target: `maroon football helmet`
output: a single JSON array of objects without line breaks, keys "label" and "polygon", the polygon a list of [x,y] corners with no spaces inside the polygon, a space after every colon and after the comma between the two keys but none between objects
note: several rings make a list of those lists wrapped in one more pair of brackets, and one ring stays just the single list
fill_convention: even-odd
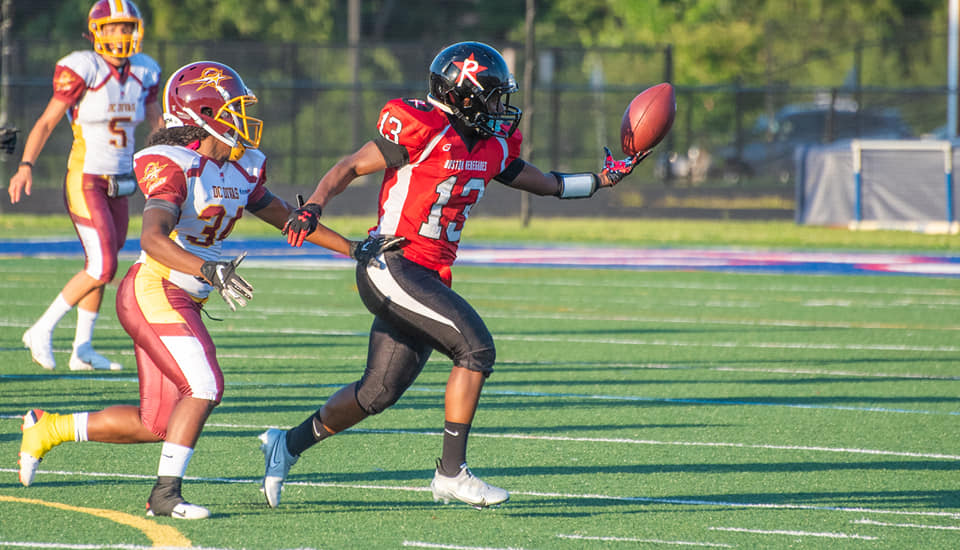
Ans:
[{"label": "maroon football helmet", "polygon": [[258,148],[262,134],[262,120],[247,116],[247,108],[257,102],[257,98],[246,86],[238,73],[227,65],[211,61],[199,61],[181,67],[167,81],[163,96],[164,121],[167,128],[187,125],[200,127],[233,149],[238,158],[244,148]]},{"label": "maroon football helmet", "polygon": [[[142,47],[143,29],[143,21],[139,10],[135,4],[129,0],[99,0],[92,7],[88,16],[88,30],[96,52],[103,55],[120,58],[126,58],[140,52]],[[134,27],[132,34],[123,33],[117,34],[104,32],[104,26],[116,23],[131,23]]]}]

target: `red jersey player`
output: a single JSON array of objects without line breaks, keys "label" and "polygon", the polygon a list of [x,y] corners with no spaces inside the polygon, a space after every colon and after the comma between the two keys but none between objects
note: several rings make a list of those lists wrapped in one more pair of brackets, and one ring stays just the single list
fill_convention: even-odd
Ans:
[{"label": "red jersey player", "polygon": [[465,221],[491,180],[538,195],[555,195],[562,199],[590,197],[599,187],[610,187],[630,173],[642,155],[615,162],[608,150],[601,173],[545,173],[518,157],[522,138],[516,131],[522,112],[508,101],[518,87],[502,56],[492,47],[476,42],[462,42],[443,49],[430,66],[430,91],[427,100],[400,99],[387,102],[378,119],[378,136],[338,163],[322,178],[308,201],[290,217],[285,228],[289,244],[297,247],[316,227],[321,208],[358,176],[383,171],[377,225],[370,230],[369,246],[383,252],[369,262],[359,262],[356,276],[360,297],[375,317],[371,329],[366,368],[359,380],[336,391],[321,408],[289,431],[271,429],[260,436],[265,457],[264,493],[270,506],[278,506],[283,481],[300,454],[312,445],[394,405],[419,374],[434,348],[452,359],[453,366],[446,386],[444,440],[431,487],[434,500],[459,500],[479,508],[508,501],[508,491],[485,483],[471,473],[466,464],[467,438],[485,379],[492,373],[495,356],[494,340],[480,316],[451,286],[450,267],[454,262]]}]

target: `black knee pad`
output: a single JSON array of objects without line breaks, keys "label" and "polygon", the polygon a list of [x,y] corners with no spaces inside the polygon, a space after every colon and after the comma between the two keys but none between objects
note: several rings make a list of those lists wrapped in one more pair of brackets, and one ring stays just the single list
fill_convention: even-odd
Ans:
[{"label": "black knee pad", "polygon": [[397,402],[406,388],[389,388],[381,386],[378,388],[370,388],[376,384],[362,384],[357,387],[356,394],[356,399],[358,404],[363,411],[370,415],[375,415],[382,412]]},{"label": "black knee pad", "polygon": [[475,351],[463,357],[454,359],[456,365],[474,371],[483,373],[485,377],[489,377],[493,373],[493,368],[496,358],[496,354],[495,347],[491,347]]}]

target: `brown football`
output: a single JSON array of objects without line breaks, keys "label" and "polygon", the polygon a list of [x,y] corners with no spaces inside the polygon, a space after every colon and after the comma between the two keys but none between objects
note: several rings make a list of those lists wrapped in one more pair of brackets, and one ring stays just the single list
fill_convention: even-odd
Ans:
[{"label": "brown football", "polygon": [[624,113],[621,125],[621,143],[623,152],[629,156],[652,148],[664,138],[671,128],[676,112],[676,104],[674,88],[670,83],[661,83],[645,90],[636,96],[630,103]]}]

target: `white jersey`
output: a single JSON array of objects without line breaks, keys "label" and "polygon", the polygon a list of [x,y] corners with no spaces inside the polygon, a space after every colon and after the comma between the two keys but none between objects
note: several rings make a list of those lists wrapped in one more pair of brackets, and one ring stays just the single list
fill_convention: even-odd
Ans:
[{"label": "white jersey", "polygon": [[108,63],[100,55],[92,51],[75,51],[57,62],[53,84],[55,97],[71,105],[67,113],[74,135],[74,140],[68,163],[68,169],[89,174],[106,175],[128,174],[132,171],[132,157],[135,150],[134,133],[136,126],[145,119],[146,104],[157,100],[160,84],[160,67],[153,59],[142,53],[131,56],[121,71]]},{"label": "white jersey", "polygon": [[[258,150],[248,149],[239,161],[225,161],[222,165],[186,147],[166,145],[156,145],[140,151],[134,156],[135,171],[141,189],[147,199],[161,199],[177,205],[180,210],[180,216],[170,238],[182,248],[205,260],[220,260],[222,244],[242,215],[244,207],[263,198],[265,193],[265,156]],[[212,288],[204,281],[192,275],[174,270],[153,259],[144,250],[138,261],[195,297],[206,298]]]}]

